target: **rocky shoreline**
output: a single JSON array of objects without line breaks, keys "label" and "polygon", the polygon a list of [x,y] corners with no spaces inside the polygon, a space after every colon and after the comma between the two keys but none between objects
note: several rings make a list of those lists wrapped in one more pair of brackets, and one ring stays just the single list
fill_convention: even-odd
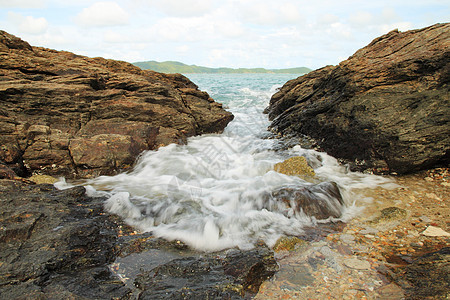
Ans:
[{"label": "rocky shoreline", "polygon": [[440,166],[448,166],[450,162],[450,89],[449,85],[450,71],[450,23],[444,23],[421,29],[401,32],[395,30],[376,39],[336,66],[328,66],[314,71],[286,83],[271,99],[270,104],[266,111],[272,121],[271,129],[280,136],[298,137],[302,139],[306,136],[313,138],[322,149],[334,157],[342,159],[349,163],[353,170],[363,170],[370,169],[378,173],[393,173],[404,174]]},{"label": "rocky shoreline", "polygon": [[280,265],[280,271],[276,273],[273,279],[264,283],[255,299],[447,299],[450,295],[449,279],[450,273],[450,207],[450,173],[448,168],[440,168],[396,178],[397,188],[389,190],[380,188],[367,191],[360,191],[360,203],[364,203],[364,212],[346,224],[342,230],[329,233],[323,238],[300,244],[289,251],[284,250],[276,253],[277,260]]},{"label": "rocky shoreline", "polygon": [[[233,249],[212,253],[197,253],[178,241],[167,242],[135,231],[118,217],[104,211],[104,198],[87,196],[84,186],[59,191],[51,184],[39,183],[42,174],[72,178],[84,178],[116,173],[129,169],[142,151],[173,143],[184,143],[187,137],[204,133],[220,132],[234,117],[184,76],[143,71],[127,63],[34,47],[16,37],[0,31],[0,71],[3,76],[0,82],[0,239],[0,294],[13,298],[36,299],[195,299],[199,298],[226,299],[287,299],[291,298],[334,299],[444,299],[449,297],[449,169],[445,167],[397,177],[398,188],[360,191],[358,202],[366,210],[347,224],[341,222],[307,229],[304,236],[283,238],[272,250],[263,245],[247,251]],[[308,122],[320,125],[322,138],[309,134],[325,151],[341,144],[339,139],[354,136],[358,139],[335,149],[336,153],[351,153],[357,157],[340,156],[355,163],[353,167],[389,172],[406,173],[448,162],[448,47],[441,51],[440,40],[448,41],[449,24],[440,24],[427,29],[404,33],[393,32],[378,39],[338,67],[327,67],[287,83],[272,99],[269,114],[274,120],[272,128],[282,135],[303,138]],[[402,93],[409,93],[417,108],[423,108],[415,97],[434,100],[435,116],[421,114],[431,106],[419,110],[416,130],[406,130],[401,134],[410,144],[409,133],[426,135],[425,142],[403,153],[401,158],[378,156],[394,147],[396,155],[405,149],[402,139],[388,136],[389,143],[384,143],[374,124],[362,126],[356,117],[371,116],[368,102],[363,108],[351,102],[368,92],[375,98],[390,94],[391,87]],[[406,44],[411,35],[434,35],[433,56],[432,61],[417,56],[413,65],[381,55],[396,63],[391,73],[381,72],[367,53],[372,48],[398,54],[424,39],[416,38]],[[309,189],[275,191],[282,201],[295,197],[300,207]],[[335,198],[336,206],[343,205],[338,186],[327,182],[327,186],[317,185],[327,195]],[[324,210],[311,207],[311,213],[321,220],[338,214]],[[335,104],[357,108],[350,114],[337,110]],[[382,46],[404,39],[397,51]],[[384,75],[389,79],[377,95]],[[418,85],[421,90],[420,96],[410,90]],[[435,125],[429,127],[419,124],[422,119]],[[400,126],[411,125],[405,116]],[[425,152],[427,159],[417,154],[418,149]],[[289,166],[278,166],[286,172],[290,172]],[[336,135],[344,127],[352,130]],[[352,89],[363,84],[365,91]],[[330,140],[325,132],[335,135]]]}]

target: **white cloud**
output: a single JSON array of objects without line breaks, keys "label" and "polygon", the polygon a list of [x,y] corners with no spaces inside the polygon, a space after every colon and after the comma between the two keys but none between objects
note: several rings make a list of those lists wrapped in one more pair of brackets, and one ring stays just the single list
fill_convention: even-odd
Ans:
[{"label": "white cloud", "polygon": [[21,34],[41,34],[47,31],[48,27],[48,22],[44,17],[39,18],[35,18],[31,16],[24,16],[18,13],[8,12],[7,18],[9,22],[13,23],[18,29]]},{"label": "white cloud", "polygon": [[299,12],[303,9],[299,2],[279,0],[275,2],[271,1],[261,1],[253,0],[243,1],[233,0],[232,2],[238,15],[241,19],[254,24],[268,26],[280,26],[303,23],[306,18]]},{"label": "white cloud", "polygon": [[233,38],[239,37],[245,34],[245,30],[241,23],[236,21],[221,21],[216,23],[216,26],[221,34],[226,37]]},{"label": "white cloud", "polygon": [[166,14],[170,16],[177,17],[190,17],[201,16],[209,12],[213,9],[213,0],[158,0],[142,1],[138,1],[139,5],[144,5],[149,3],[152,6],[157,8]]},{"label": "white cloud", "polygon": [[128,41],[128,37],[116,31],[111,30],[107,30],[109,31],[104,32],[103,39],[105,42],[110,43],[123,43]]},{"label": "white cloud", "polygon": [[339,22],[339,17],[335,16],[337,15],[327,13],[327,14],[320,15],[317,22],[318,22],[319,25],[328,25]]},{"label": "white cloud", "polygon": [[296,23],[302,21],[302,17],[297,6],[294,4],[289,2],[289,3],[282,4],[279,9],[281,16],[282,20],[287,23]]},{"label": "white cloud", "polygon": [[46,1],[44,0],[0,0],[0,7],[20,8],[27,8],[25,9],[34,8],[41,8],[45,6]]},{"label": "white cloud", "polygon": [[330,25],[328,29],[326,31],[329,35],[330,36],[330,40],[334,40],[336,38],[345,39],[349,40],[353,38],[352,30],[345,24],[337,22]]},{"label": "white cloud", "polygon": [[374,16],[370,13],[365,11],[358,11],[350,16],[349,18],[350,24],[354,25],[356,27],[367,26],[372,24],[374,20]]},{"label": "white cloud", "polygon": [[187,45],[183,45],[176,47],[175,51],[181,54],[184,54],[189,52],[190,51],[190,47]]},{"label": "white cloud", "polygon": [[76,20],[78,24],[88,27],[104,27],[111,26],[124,25],[128,24],[129,18],[129,14],[121,7],[115,2],[97,2],[87,8],[85,8],[76,16]]},{"label": "white cloud", "polygon": [[160,20],[152,26],[147,30],[147,39],[154,40],[159,42],[180,41],[192,41],[200,39],[202,36],[201,32],[205,30],[200,28],[204,25],[200,20],[193,18],[184,20],[180,18],[165,18]]},{"label": "white cloud", "polygon": [[378,27],[379,31],[380,34],[384,34],[395,29],[397,29],[400,31],[405,31],[413,29],[413,25],[409,22],[395,22],[397,23],[385,24],[384,24]]},{"label": "white cloud", "polygon": [[383,9],[382,14],[382,18],[383,22],[391,22],[399,18],[394,9],[390,7],[387,7]]}]

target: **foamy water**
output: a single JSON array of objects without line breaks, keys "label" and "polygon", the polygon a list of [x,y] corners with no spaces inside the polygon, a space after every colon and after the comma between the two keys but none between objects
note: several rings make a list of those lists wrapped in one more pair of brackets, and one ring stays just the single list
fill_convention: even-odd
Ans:
[{"label": "foamy water", "polygon": [[235,120],[230,123],[223,134],[212,134],[190,138],[187,145],[171,145],[143,153],[132,171],[114,176],[102,176],[85,183],[90,196],[100,195],[109,197],[104,206],[107,210],[124,218],[127,223],[142,231],[150,231],[156,236],[172,240],[180,240],[196,249],[210,251],[233,247],[244,249],[251,248],[257,241],[262,240],[271,247],[281,235],[300,235],[304,226],[314,226],[318,221],[303,214],[291,210],[271,197],[271,192],[282,187],[293,186],[300,187],[314,184],[293,176],[284,175],[273,171],[273,165],[291,156],[304,155],[316,171],[317,182],[337,182],[345,203],[342,220],[350,219],[363,206],[356,190],[380,186],[391,187],[393,182],[383,177],[349,172],[331,156],[296,146],[285,151],[274,151],[275,140],[265,139],[269,123],[262,111],[268,104],[271,95],[285,82],[296,76],[283,74],[243,74],[231,75],[188,75],[203,90],[208,91],[213,98],[222,103],[235,115]]}]

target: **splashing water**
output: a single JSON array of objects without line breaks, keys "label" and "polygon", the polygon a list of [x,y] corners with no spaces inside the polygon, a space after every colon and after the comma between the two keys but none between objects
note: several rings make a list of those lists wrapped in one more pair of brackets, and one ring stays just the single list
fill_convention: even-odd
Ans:
[{"label": "splashing water", "polygon": [[262,240],[271,247],[281,235],[301,235],[303,227],[314,225],[316,220],[303,214],[282,212],[283,205],[270,196],[275,189],[288,186],[309,186],[313,184],[297,177],[284,175],[273,171],[273,165],[291,156],[304,155],[314,166],[318,181],[337,182],[344,199],[343,220],[351,218],[357,210],[353,189],[372,188],[382,185],[388,187],[393,184],[391,180],[381,177],[349,172],[333,158],[324,153],[303,149],[299,145],[285,151],[273,151],[275,140],[263,139],[269,123],[262,111],[268,104],[271,95],[286,81],[297,76],[284,74],[235,74],[231,75],[215,74],[197,74],[188,76],[214,98],[232,111],[235,117],[222,134],[212,134],[190,138],[187,145],[169,145],[156,151],[147,151],[141,155],[132,171],[114,176],[102,176],[87,182],[86,187],[90,195],[108,195],[105,205],[107,210],[124,218],[126,222],[142,231],[151,231],[156,236],[171,240],[181,240],[196,249],[210,251],[234,247],[245,249],[251,248],[257,241]]}]

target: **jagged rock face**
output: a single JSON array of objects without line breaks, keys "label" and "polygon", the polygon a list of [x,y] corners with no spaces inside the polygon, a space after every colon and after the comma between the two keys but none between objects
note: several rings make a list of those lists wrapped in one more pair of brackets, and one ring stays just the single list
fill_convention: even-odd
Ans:
[{"label": "jagged rock face", "polygon": [[448,164],[450,160],[449,154],[450,142],[450,101],[449,97],[450,61],[450,23],[434,25],[423,29],[404,32],[393,31],[376,39],[337,66],[328,66],[288,82],[272,98],[267,111],[272,122],[271,129],[284,135],[306,135],[315,139],[323,149],[333,156],[352,161],[354,166],[361,169],[372,168],[379,171],[406,173],[431,167],[437,164]]},{"label": "jagged rock face", "polygon": [[100,58],[89,58],[66,52],[34,47],[7,32],[0,31],[0,161],[8,165],[21,176],[35,172],[72,177],[86,177],[114,173],[129,168],[142,151],[173,143],[184,143],[187,137],[205,133],[221,132],[233,118],[232,114],[226,111],[205,92],[200,91],[196,85],[180,74],[164,74],[142,70],[128,63]]}]

